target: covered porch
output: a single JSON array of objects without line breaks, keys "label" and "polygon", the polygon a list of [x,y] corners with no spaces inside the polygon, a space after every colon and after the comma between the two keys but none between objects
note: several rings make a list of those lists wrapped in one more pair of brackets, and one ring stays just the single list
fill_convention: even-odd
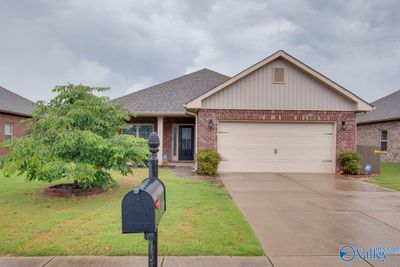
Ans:
[{"label": "covered porch", "polygon": [[160,138],[160,144],[158,156],[160,164],[167,165],[193,164],[195,159],[196,149],[196,119],[194,116],[178,114],[180,115],[171,114],[163,116],[155,115],[144,115],[139,114],[135,117],[132,117],[128,124],[130,128],[122,133],[127,134],[131,134],[137,136],[137,137],[148,138],[149,134],[154,131],[158,133]]}]

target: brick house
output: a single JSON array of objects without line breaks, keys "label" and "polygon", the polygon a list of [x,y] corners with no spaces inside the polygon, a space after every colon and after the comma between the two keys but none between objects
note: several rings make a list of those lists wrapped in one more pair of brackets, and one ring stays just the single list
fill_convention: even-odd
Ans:
[{"label": "brick house", "polygon": [[[34,107],[34,103],[31,101],[4,88],[0,86],[0,127],[1,131],[0,138],[0,143],[6,140],[22,136],[27,134],[27,128],[25,124],[21,121],[28,118],[32,117],[32,111]],[[4,156],[8,152],[7,148],[0,148],[0,156]]]},{"label": "brick house", "polygon": [[359,114],[357,117],[357,131],[358,129],[357,144],[362,145],[379,146],[381,150],[381,160],[384,162],[400,162],[400,90],[375,101],[371,104],[376,108],[372,111],[364,114]]},{"label": "brick house", "polygon": [[372,106],[349,91],[283,51],[279,51],[232,77],[228,77],[210,70],[204,69],[125,96],[111,101],[123,105],[137,115],[130,122],[130,129],[126,133],[146,137],[153,130],[158,132],[161,140],[160,155],[169,162],[194,161],[197,150],[205,148],[216,148],[223,159],[218,169],[222,172],[308,172],[331,173],[335,172],[337,154],[345,150],[356,150],[356,113],[372,110]]}]

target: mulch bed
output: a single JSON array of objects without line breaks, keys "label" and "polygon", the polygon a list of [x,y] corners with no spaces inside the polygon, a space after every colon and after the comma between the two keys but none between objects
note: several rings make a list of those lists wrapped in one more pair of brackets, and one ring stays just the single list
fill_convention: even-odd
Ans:
[{"label": "mulch bed", "polygon": [[90,188],[76,188],[74,184],[70,183],[72,184],[59,184],[49,187],[44,190],[44,193],[49,196],[56,197],[67,197],[78,196],[76,197],[84,196],[88,196],[98,194],[104,192],[104,189],[100,187]]}]

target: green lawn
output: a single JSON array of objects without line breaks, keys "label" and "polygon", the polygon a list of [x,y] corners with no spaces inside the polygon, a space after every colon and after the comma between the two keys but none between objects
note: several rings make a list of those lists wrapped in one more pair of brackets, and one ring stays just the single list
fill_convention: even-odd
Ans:
[{"label": "green lawn", "polygon": [[[121,222],[120,205],[123,195],[136,184],[146,177],[148,169],[135,169],[134,174],[126,177],[116,176],[119,186],[115,189],[99,195],[86,198],[51,198],[43,195],[42,190],[49,185],[39,182],[28,182],[22,177],[4,178],[0,171],[0,256],[11,255],[21,256],[26,255],[32,256],[45,255],[147,255],[147,243],[144,239],[142,234],[121,234]],[[231,199],[225,189],[217,187],[204,180],[196,180],[178,177],[174,177],[170,169],[160,169],[160,175],[167,186],[167,211],[162,220],[159,230],[159,254],[164,255],[263,255],[263,251],[251,228]]]},{"label": "green lawn", "polygon": [[400,163],[381,163],[381,173],[373,178],[371,181],[372,182],[379,185],[399,191],[400,191]]}]

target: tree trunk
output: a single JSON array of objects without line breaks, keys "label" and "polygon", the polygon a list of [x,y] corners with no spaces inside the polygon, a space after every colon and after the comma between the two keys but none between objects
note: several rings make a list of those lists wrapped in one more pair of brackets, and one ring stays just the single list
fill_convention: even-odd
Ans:
[{"label": "tree trunk", "polygon": [[74,184],[73,182],[74,186],[74,188],[78,188],[78,181],[76,180],[74,180]]}]

